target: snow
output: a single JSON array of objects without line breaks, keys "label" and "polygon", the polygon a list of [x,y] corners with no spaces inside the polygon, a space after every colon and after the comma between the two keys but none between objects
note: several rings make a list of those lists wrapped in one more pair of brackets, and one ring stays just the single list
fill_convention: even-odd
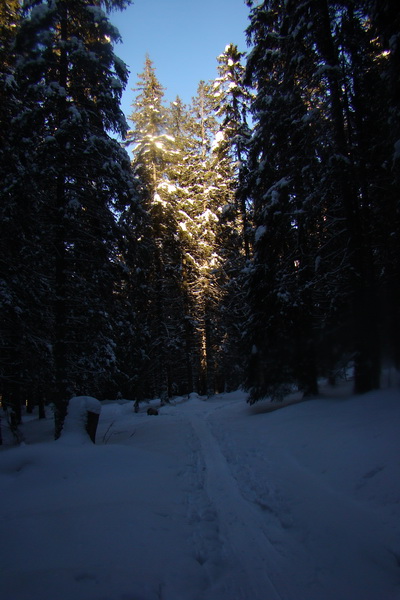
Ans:
[{"label": "snow", "polygon": [[166,191],[171,194],[176,192],[178,189],[176,186],[166,181],[163,181],[157,185],[157,189],[162,189]]},{"label": "snow", "polygon": [[[96,444],[75,442],[66,431],[70,444],[52,440],[52,420],[25,415],[22,429],[24,445],[0,448],[1,523],[0,588],[4,600],[158,600],[398,600],[400,596],[400,482],[399,389],[389,389],[356,397],[351,396],[346,383],[336,388],[325,387],[319,398],[287,405],[261,402],[249,407],[243,391],[218,395],[206,401],[195,394],[159,408],[159,416],[147,416],[147,403],[135,414],[132,401],[102,402]],[[73,401],[72,413],[89,406],[99,409],[97,402],[82,396]]]},{"label": "snow", "polygon": [[87,12],[91,13],[93,16],[94,21],[99,23],[103,22],[107,18],[105,14],[102,9],[96,6],[89,6],[85,7]]},{"label": "snow", "polygon": [[255,243],[256,243],[263,237],[267,230],[265,226],[261,225],[262,226],[258,226],[255,232]]},{"label": "snow", "polygon": [[92,443],[85,430],[87,421],[88,413],[101,414],[101,403],[95,398],[88,396],[78,396],[70,399],[68,406],[67,414],[63,429],[63,433],[58,443],[65,444],[88,444]]},{"label": "snow", "polygon": [[217,222],[218,222],[218,218],[211,210],[207,208],[200,216],[201,217],[199,218],[208,223],[212,221]]},{"label": "snow", "polygon": [[37,5],[32,7],[30,14],[30,19],[33,25],[36,21],[40,22],[45,19],[50,12],[51,10],[48,6],[44,5],[41,5],[37,6]]},{"label": "snow", "polygon": [[215,136],[213,141],[211,149],[213,152],[217,150],[221,144],[221,143],[225,141],[225,136],[223,131],[218,131]]},{"label": "snow", "polygon": [[153,196],[153,202],[161,205],[164,207],[168,207],[168,203],[164,200],[161,197],[156,191]]},{"label": "snow", "polygon": [[185,222],[179,222],[178,225],[182,231],[188,232],[187,231],[187,226]]}]

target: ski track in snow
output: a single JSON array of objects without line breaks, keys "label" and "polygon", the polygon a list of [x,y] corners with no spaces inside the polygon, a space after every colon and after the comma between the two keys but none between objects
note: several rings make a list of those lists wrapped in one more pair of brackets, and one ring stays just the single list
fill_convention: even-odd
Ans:
[{"label": "ski track in snow", "polygon": [[[212,433],[208,421],[203,412],[194,410],[189,419],[193,434],[197,437],[198,489],[204,489],[204,494],[193,495],[190,500],[193,504],[191,517],[194,527],[194,542],[198,555],[198,561],[203,564],[208,576],[211,588],[206,600],[232,596],[236,600],[280,600],[281,596],[268,574],[272,570],[277,571],[273,563],[276,552],[264,533],[259,516],[249,502],[243,498],[236,480],[231,473],[226,459],[221,450],[218,442]],[[204,522],[196,531],[196,522],[209,521],[209,536],[204,536]],[[229,571],[229,575],[219,584],[218,573]]]},{"label": "ski track in snow", "polygon": [[[195,476],[189,496],[190,516],[197,559],[207,573],[208,589],[200,599],[215,600],[230,598],[234,600],[297,600],[301,589],[301,600],[359,600],[348,596],[356,580],[364,600],[378,598],[377,585],[365,570],[365,563],[352,562],[354,556],[367,555],[372,562],[383,564],[390,549],[385,546],[385,526],[374,512],[345,495],[324,486],[322,480],[306,470],[292,455],[282,456],[290,486],[285,481],[275,481],[270,462],[276,455],[264,456],[257,445],[246,452],[247,461],[236,455],[237,449],[231,439],[225,421],[224,408],[228,408],[227,416],[231,415],[233,401],[214,404],[198,400],[197,406],[193,403],[185,415],[191,430],[192,463]],[[297,527],[297,505],[301,506],[301,514],[308,513],[309,531]],[[388,592],[382,587],[382,600],[400,599]],[[254,478],[254,465],[258,465],[255,472],[264,474],[260,481]],[[365,475],[370,478],[382,469],[378,469]],[[289,574],[296,564],[296,574],[293,579]],[[307,505],[310,493],[314,500]],[[336,580],[337,573],[341,574],[340,582]],[[298,490],[298,495],[293,496],[293,489]],[[326,545],[326,537],[333,542]],[[349,536],[348,522],[352,523]],[[394,534],[393,547],[397,546]]]}]

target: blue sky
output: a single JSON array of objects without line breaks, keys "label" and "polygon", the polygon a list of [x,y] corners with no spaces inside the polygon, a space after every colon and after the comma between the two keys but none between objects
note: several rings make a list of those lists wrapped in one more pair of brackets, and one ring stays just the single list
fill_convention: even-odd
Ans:
[{"label": "blue sky", "polygon": [[135,95],[131,88],[136,86],[137,74],[142,72],[146,53],[150,55],[156,69],[156,74],[161,84],[166,88],[165,97],[168,102],[173,101],[178,94],[185,103],[189,103],[196,92],[199,81],[214,79],[217,75],[217,64],[216,57],[223,52],[226,44],[235,43],[241,51],[246,51],[245,30],[248,24],[249,9],[242,0],[135,0],[133,4],[124,11],[112,13],[110,19],[117,26],[124,42],[115,46],[115,53],[129,66],[130,76],[128,85],[124,93],[121,106],[127,117],[131,111],[130,106]]}]

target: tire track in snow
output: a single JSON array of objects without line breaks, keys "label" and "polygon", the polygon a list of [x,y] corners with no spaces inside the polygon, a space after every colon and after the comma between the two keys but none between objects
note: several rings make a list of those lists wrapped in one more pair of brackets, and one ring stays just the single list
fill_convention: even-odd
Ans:
[{"label": "tire track in snow", "polygon": [[[249,502],[243,498],[236,481],[231,473],[226,459],[221,450],[218,442],[211,431],[203,410],[201,414],[188,415],[193,430],[200,443],[200,449],[205,468],[204,477],[204,488],[214,512],[218,527],[219,540],[221,545],[222,564],[216,565],[210,561],[204,560],[204,569],[208,569],[212,586],[210,598],[231,598],[235,600],[278,600],[282,597],[272,581],[275,574],[282,583],[281,570],[276,564],[277,554],[275,549],[263,532],[259,511]],[[218,572],[222,575],[218,581]]]}]

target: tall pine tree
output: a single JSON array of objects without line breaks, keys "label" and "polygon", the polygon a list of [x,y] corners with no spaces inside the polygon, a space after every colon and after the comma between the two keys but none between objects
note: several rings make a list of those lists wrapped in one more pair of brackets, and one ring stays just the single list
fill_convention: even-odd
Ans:
[{"label": "tall pine tree", "polygon": [[52,397],[56,405],[56,428],[59,433],[69,396],[73,393],[98,393],[115,365],[112,323],[113,264],[117,231],[114,212],[132,202],[133,190],[128,156],[110,133],[124,135],[127,125],[119,106],[121,94],[127,80],[127,68],[114,54],[113,45],[120,37],[103,10],[126,7],[129,1],[89,2],[85,0],[50,2],[34,1],[25,3],[24,14],[16,45],[18,55],[15,72],[21,109],[14,121],[14,127],[20,139],[20,153],[29,159],[24,168],[30,183],[26,198],[40,213],[40,228],[37,224],[30,234],[43,244],[42,255],[50,288],[46,303],[51,315],[51,356],[54,369],[54,389]]},{"label": "tall pine tree", "polygon": [[175,140],[169,131],[168,112],[163,102],[164,91],[156,76],[155,69],[150,58],[146,56],[145,64],[136,89],[139,93],[132,105],[133,111],[130,117],[134,128],[128,133],[127,143],[132,146],[133,159],[132,166],[135,175],[140,177],[142,198],[150,217],[150,230],[152,255],[147,271],[150,303],[147,312],[147,325],[150,335],[148,353],[148,372],[150,395],[157,395],[165,402],[178,388],[179,372],[181,368],[184,340],[182,319],[183,307],[181,288],[181,251],[177,236],[178,226],[176,218],[176,187],[170,176],[170,171],[176,159]]},{"label": "tall pine tree", "polygon": [[[382,85],[383,47],[376,41],[365,2],[280,2],[271,0],[252,7],[249,39],[254,46],[247,63],[247,81],[257,86],[257,96],[253,105],[254,130],[248,164],[250,185],[254,194],[256,230],[255,256],[249,291],[253,305],[252,322],[256,340],[256,322],[263,323],[263,334],[254,345],[248,384],[255,386],[254,396],[267,394],[275,384],[295,383],[305,390],[315,391],[316,371],[316,350],[332,368],[339,357],[353,357],[355,372],[355,391],[361,392],[378,387],[380,372],[380,340],[379,278],[389,265],[381,250],[382,233],[388,224],[387,215],[394,209],[382,209],[375,190],[386,187],[384,140],[387,134],[387,119],[382,118],[382,98],[386,97]],[[387,190],[388,207],[394,205]],[[327,347],[337,348],[329,354]]]}]

